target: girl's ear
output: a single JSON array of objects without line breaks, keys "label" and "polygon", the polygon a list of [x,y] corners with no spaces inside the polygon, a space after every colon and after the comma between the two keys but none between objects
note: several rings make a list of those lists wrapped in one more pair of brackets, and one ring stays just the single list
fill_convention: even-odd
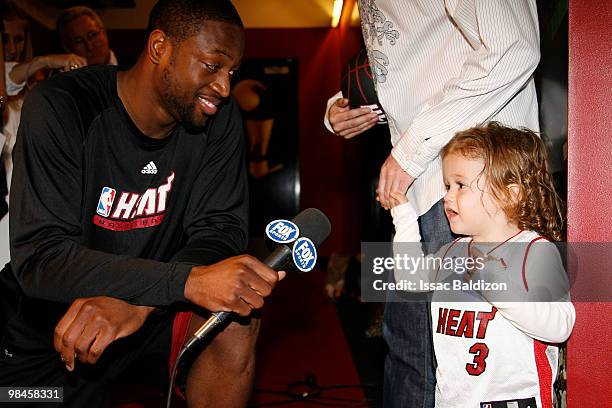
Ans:
[{"label": "girl's ear", "polygon": [[521,197],[520,198],[521,192],[521,190],[518,184],[514,183],[507,185],[508,189],[513,202],[518,203]]}]

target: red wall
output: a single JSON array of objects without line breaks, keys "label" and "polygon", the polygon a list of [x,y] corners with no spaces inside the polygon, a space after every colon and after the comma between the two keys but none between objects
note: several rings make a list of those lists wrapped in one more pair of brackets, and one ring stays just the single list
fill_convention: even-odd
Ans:
[{"label": "red wall", "polygon": [[[609,0],[571,0],[569,4],[569,33],[568,164],[568,242],[612,242],[612,182],[612,139],[610,129],[611,122],[612,90],[612,50],[609,45],[612,34],[612,8]],[[609,318],[612,314],[612,303],[576,303],[577,318],[574,331],[568,345],[568,408],[612,407],[612,322]],[[612,288],[612,274],[608,256],[591,260],[590,272],[600,271],[599,276],[587,275],[586,279],[600,279],[605,288]]]},{"label": "red wall", "polygon": [[358,139],[347,141],[328,132],[322,124],[327,99],[339,90],[341,69],[361,45],[361,32],[359,28],[339,29],[318,28],[314,29],[246,29],[246,43],[245,58],[295,58],[298,62],[299,90],[299,149],[301,192],[300,208],[317,207],[327,214],[332,223],[332,233],[321,249],[321,253],[326,254],[333,250],[357,251],[361,240],[361,230],[359,206],[360,148]]}]

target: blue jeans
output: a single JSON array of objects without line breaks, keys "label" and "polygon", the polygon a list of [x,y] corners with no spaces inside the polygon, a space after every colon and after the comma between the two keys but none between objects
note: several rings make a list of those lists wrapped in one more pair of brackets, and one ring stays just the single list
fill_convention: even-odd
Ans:
[{"label": "blue jeans", "polygon": [[[383,326],[383,336],[389,348],[384,370],[383,405],[386,408],[433,408],[435,392],[435,357],[433,352],[430,302],[424,299],[420,302],[395,300],[386,303],[385,308]],[[441,199],[426,213],[420,217],[419,222],[424,250],[427,253],[435,252],[443,245],[454,239],[444,213],[443,202]],[[391,290],[390,297],[397,296]]]}]

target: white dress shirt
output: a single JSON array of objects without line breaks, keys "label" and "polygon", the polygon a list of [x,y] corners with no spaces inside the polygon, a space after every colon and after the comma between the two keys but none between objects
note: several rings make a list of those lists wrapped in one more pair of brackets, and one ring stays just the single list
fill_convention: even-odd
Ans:
[{"label": "white dress shirt", "polygon": [[[445,195],[439,151],[457,132],[493,120],[514,127],[526,127],[539,132],[537,97],[532,75],[539,61],[539,35],[536,0],[358,0],[363,35],[374,76],[379,99],[388,117],[393,147],[392,155],[406,172],[416,179],[406,194],[419,216],[423,214]],[[328,107],[341,95],[337,94],[329,100]],[[326,117],[326,126],[332,130]]]}]

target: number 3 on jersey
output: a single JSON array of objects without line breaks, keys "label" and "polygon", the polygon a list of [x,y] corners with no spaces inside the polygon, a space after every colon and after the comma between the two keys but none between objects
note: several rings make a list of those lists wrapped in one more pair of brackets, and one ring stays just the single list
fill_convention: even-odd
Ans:
[{"label": "number 3 on jersey", "polygon": [[488,356],[489,352],[488,346],[484,343],[475,343],[470,347],[469,352],[470,354],[474,354],[473,363],[466,363],[466,370],[470,375],[474,376],[478,376],[484,372],[486,368],[486,363],[485,361]]}]

